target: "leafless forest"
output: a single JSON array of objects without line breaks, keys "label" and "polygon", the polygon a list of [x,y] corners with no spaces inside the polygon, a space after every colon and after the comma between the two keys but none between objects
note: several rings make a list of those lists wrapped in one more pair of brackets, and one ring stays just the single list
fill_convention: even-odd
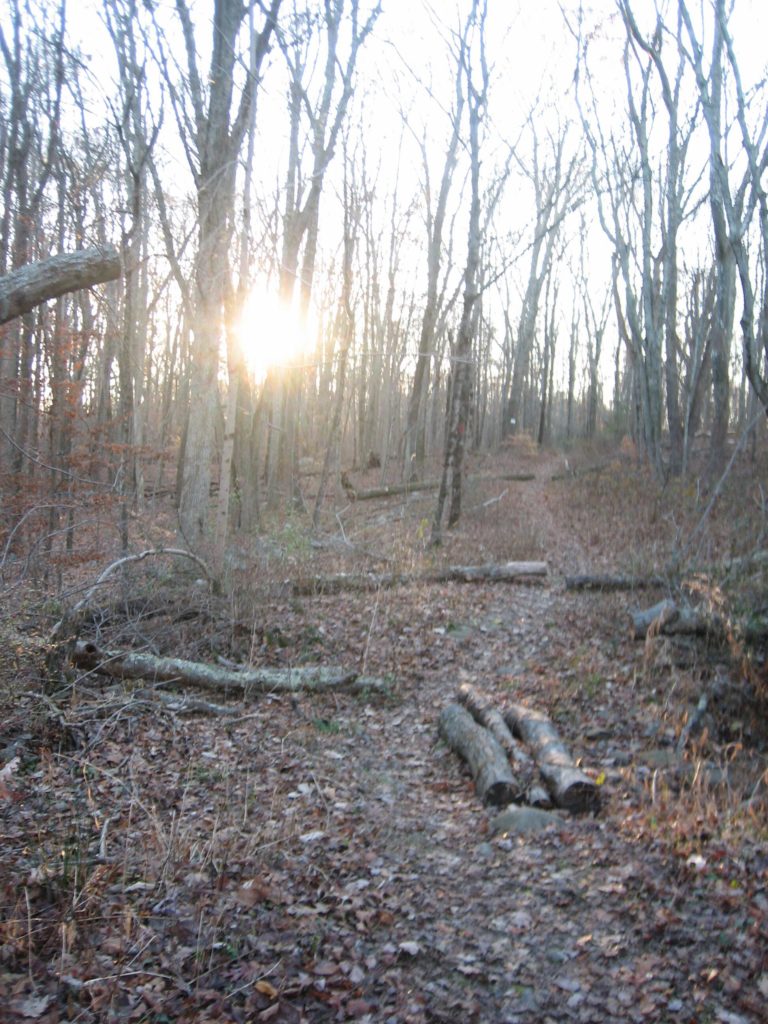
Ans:
[{"label": "leafless forest", "polygon": [[0,13],[0,837],[0,1020],[107,1022],[658,1022],[751,1024],[768,1005],[768,192],[768,14],[756,0],[125,0],[9,0]]}]

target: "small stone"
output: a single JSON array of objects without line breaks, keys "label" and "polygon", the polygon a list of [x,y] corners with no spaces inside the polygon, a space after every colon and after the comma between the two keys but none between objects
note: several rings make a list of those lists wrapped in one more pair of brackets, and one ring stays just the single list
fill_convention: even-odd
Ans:
[{"label": "small stone", "polygon": [[530,834],[538,832],[552,825],[561,826],[562,820],[558,814],[529,807],[511,807],[492,818],[491,831],[494,836],[510,834]]}]

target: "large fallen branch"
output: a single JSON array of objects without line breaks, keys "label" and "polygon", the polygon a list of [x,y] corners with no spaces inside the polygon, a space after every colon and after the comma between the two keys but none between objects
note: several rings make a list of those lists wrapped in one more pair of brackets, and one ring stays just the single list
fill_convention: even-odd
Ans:
[{"label": "large fallen branch", "polygon": [[597,809],[599,803],[599,791],[595,783],[579,769],[575,765],[571,756],[548,717],[542,712],[515,704],[506,709],[504,716],[507,723],[514,734],[521,737],[532,749],[541,775],[548,787],[557,806],[573,813],[583,813]]},{"label": "large fallen branch", "polygon": [[522,582],[547,576],[547,564],[543,562],[510,562],[506,563],[475,566],[452,566],[420,573],[339,574],[323,575],[301,578],[291,583],[293,593],[297,596],[323,593],[332,594],[343,592],[364,592],[417,583],[456,582]]},{"label": "large fallen branch", "polygon": [[484,803],[496,806],[504,806],[520,798],[521,789],[511,770],[505,754],[498,742],[488,730],[476,723],[467,710],[455,703],[451,703],[442,710],[439,721],[439,734],[449,747],[466,761],[470,768],[477,792]]},{"label": "large fallen branch", "polygon": [[107,582],[115,572],[129,564],[140,562],[150,557],[167,556],[178,557],[190,560],[199,567],[214,590],[218,589],[218,584],[213,578],[206,564],[197,555],[183,549],[161,548],[149,549],[133,555],[123,556],[105,568],[80,601],[54,625],[50,635],[51,642],[59,639],[66,629],[75,629],[88,612],[91,599],[98,588]]},{"label": "large fallen branch", "polygon": [[122,272],[118,252],[110,247],[96,248],[58,255],[42,261],[26,265],[0,278],[0,325],[28,312],[39,304],[69,292],[89,287],[118,278]]},{"label": "large fallen branch", "polygon": [[160,657],[143,653],[106,651],[89,641],[80,641],[75,644],[72,659],[77,667],[113,677],[192,685],[208,690],[236,694],[243,697],[268,692],[295,692],[300,691],[319,692],[342,689],[363,692],[373,690],[384,691],[388,689],[382,680],[359,676],[356,672],[335,668],[309,666],[281,669],[272,668],[230,669],[176,658]]},{"label": "large fallen branch", "polygon": [[646,589],[667,586],[669,581],[657,576],[644,577],[591,574],[583,574],[565,577],[565,586],[567,590],[592,590],[613,591]]}]

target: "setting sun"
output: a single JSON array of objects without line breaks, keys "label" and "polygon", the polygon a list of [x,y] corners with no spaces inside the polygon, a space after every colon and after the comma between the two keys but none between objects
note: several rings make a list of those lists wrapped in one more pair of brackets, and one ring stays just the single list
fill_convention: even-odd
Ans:
[{"label": "setting sun", "polygon": [[261,285],[257,285],[251,291],[243,307],[237,327],[237,334],[247,366],[256,382],[263,381],[270,369],[285,367],[312,349],[314,333],[311,320],[304,319],[297,307],[287,305],[276,293]]}]

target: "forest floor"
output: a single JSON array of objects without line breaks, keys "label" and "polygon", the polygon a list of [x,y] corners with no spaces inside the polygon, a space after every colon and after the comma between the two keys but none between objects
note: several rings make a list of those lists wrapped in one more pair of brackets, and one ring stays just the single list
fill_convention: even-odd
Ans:
[{"label": "forest floor", "polygon": [[[0,1020],[55,1022],[480,1022],[764,1022],[768,1003],[768,844],[765,667],[758,655],[700,640],[630,639],[629,612],[665,597],[665,589],[611,593],[566,590],[564,575],[581,572],[666,573],[676,551],[683,567],[709,565],[761,545],[765,467],[741,466],[697,533],[708,496],[693,483],[659,489],[626,453],[541,454],[522,443],[471,463],[463,520],[438,552],[427,548],[435,492],[353,503],[328,518],[325,546],[313,547],[301,516],[240,544],[231,557],[225,597],[212,596],[183,565],[147,560],[94,599],[97,610],[81,633],[110,648],[131,647],[190,659],[267,665],[336,664],[389,682],[390,694],[265,695],[229,717],[178,714],[150,699],[131,699],[129,685],[71,670],[41,687],[41,644],[61,606],[41,604],[44,586],[6,587],[0,673]],[[499,704],[511,699],[548,712],[582,768],[600,784],[600,812],[578,817],[556,815],[542,832],[495,834],[464,764],[437,739],[437,717],[462,682],[470,682]],[[543,558],[550,574],[536,584],[413,582],[375,592],[295,597],[285,580],[318,572],[415,571],[438,563],[477,564]],[[765,579],[754,574],[734,597],[700,574],[694,586],[713,603],[765,600]],[[675,744],[700,695],[718,678],[720,698],[678,759]],[[135,529],[136,550],[173,541],[149,512]],[[103,542],[80,572],[86,583],[117,555]],[[534,473],[529,481],[501,480],[502,474]],[[370,488],[380,479],[372,472],[354,478]]]}]

